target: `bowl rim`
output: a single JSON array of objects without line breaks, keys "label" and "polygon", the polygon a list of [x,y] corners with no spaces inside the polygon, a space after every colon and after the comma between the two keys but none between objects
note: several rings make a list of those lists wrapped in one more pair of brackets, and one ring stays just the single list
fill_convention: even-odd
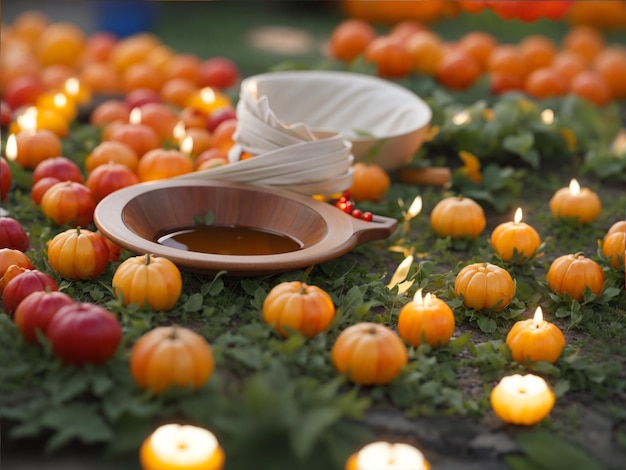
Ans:
[{"label": "bowl rim", "polygon": [[266,72],[246,77],[240,83],[240,93],[244,93],[251,83],[261,80],[270,80],[293,79],[297,77],[304,77],[348,81],[359,80],[386,87],[410,98],[419,106],[420,110],[418,114],[422,119],[416,122],[412,128],[403,132],[387,133],[383,136],[358,136],[346,135],[337,129],[331,129],[311,127],[311,130],[325,132],[341,132],[345,139],[351,142],[361,142],[365,143],[400,137],[412,134],[419,131],[430,124],[432,120],[433,114],[431,107],[427,104],[425,100],[409,89],[395,82],[373,75],[355,72],[332,70],[286,70],[282,71]]},{"label": "bowl rim", "polygon": [[[381,239],[392,234],[398,224],[396,219],[378,216],[371,223],[359,220],[329,204],[294,192],[273,187],[204,179],[170,179],[136,184],[116,191],[99,202],[94,213],[94,222],[99,231],[106,237],[124,249],[137,254],[149,253],[156,256],[162,256],[169,259],[182,269],[194,272],[213,274],[223,271],[228,275],[242,276],[277,273],[310,266],[335,258],[346,253],[359,244],[374,239]],[[129,229],[124,221],[124,208],[137,197],[150,192],[169,188],[192,187],[196,186],[233,189],[268,193],[304,204],[322,217],[326,223],[327,229],[326,234],[316,243],[293,252],[265,255],[223,255],[192,252],[166,246],[144,238]]]}]

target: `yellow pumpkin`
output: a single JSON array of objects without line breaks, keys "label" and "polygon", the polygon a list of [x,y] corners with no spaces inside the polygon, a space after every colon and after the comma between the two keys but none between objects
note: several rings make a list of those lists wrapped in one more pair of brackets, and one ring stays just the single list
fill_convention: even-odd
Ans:
[{"label": "yellow pumpkin", "polygon": [[402,339],[413,346],[418,347],[424,340],[432,347],[436,347],[446,345],[454,332],[455,320],[452,310],[443,300],[430,293],[422,297],[421,288],[415,295],[413,300],[405,305],[400,311],[398,319],[398,333]]},{"label": "yellow pumpkin", "polygon": [[508,271],[496,265],[489,263],[474,263],[464,267],[457,275],[454,284],[454,289],[456,297],[462,297],[463,303],[466,307],[481,310],[493,308],[497,311],[504,309],[510,302],[515,295],[516,290],[515,283]]},{"label": "yellow pumpkin", "polygon": [[532,426],[543,420],[551,411],[555,402],[555,395],[545,381],[540,377],[530,374],[525,375],[515,374],[503,378],[491,391],[490,398],[492,408],[498,417],[503,421],[510,424]]}]

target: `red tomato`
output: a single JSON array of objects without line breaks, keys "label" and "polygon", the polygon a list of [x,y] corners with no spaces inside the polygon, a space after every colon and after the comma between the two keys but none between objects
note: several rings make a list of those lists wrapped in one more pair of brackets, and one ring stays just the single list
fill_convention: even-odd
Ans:
[{"label": "red tomato", "polygon": [[73,181],[79,183],[83,183],[83,177],[79,167],[75,162],[64,156],[55,157],[46,159],[37,164],[33,171],[33,183],[37,183],[41,179],[45,177],[53,177],[61,181]]},{"label": "red tomato", "polygon": [[10,168],[7,161],[2,157],[0,157],[0,201],[5,200],[9,192],[11,186],[12,180],[12,176]]},{"label": "red tomato", "polygon": [[239,78],[239,71],[237,65],[231,60],[224,57],[217,56],[204,60],[200,65],[199,76],[199,83],[201,87],[209,87],[222,89],[228,88],[236,84]]},{"label": "red tomato", "polygon": [[9,281],[4,288],[2,294],[3,306],[6,313],[12,314],[21,302],[30,294],[37,291],[58,291],[58,285],[54,279],[49,275],[41,271],[36,270],[26,270]]},{"label": "red tomato", "polygon": [[30,245],[29,237],[20,223],[12,217],[0,217],[0,248],[11,248],[19,250],[23,252],[27,251]]},{"label": "red tomato", "polygon": [[38,343],[37,330],[39,330],[45,335],[48,325],[53,317],[62,306],[73,304],[74,300],[68,295],[59,291],[37,291],[30,294],[20,302],[15,311],[14,318],[15,322],[26,341],[33,343]]},{"label": "red tomato", "polygon": [[39,79],[31,76],[21,76],[8,83],[3,93],[3,100],[8,104],[11,109],[16,110],[21,107],[35,104],[37,99],[43,92],[44,88]]},{"label": "red tomato", "polygon": [[80,365],[88,363],[95,364],[101,364],[110,359],[117,349],[122,337],[122,330],[115,316],[105,308],[94,304],[86,303],[76,303],[62,307],[53,317],[48,326],[46,335],[51,343],[54,354],[64,362],[70,364]]}]

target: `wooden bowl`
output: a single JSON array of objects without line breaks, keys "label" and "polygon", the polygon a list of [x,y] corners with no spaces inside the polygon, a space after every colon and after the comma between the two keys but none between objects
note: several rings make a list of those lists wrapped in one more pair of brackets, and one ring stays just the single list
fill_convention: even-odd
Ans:
[{"label": "wooden bowl", "polygon": [[[94,216],[94,222],[101,233],[121,247],[138,254],[148,253],[168,258],[184,270],[214,275],[221,271],[234,276],[249,276],[289,271],[314,265],[341,256],[361,243],[388,238],[397,228],[397,219],[377,216],[370,222],[354,218],[331,205],[300,194],[273,188],[221,181],[171,179],[162,181],[144,183],[121,189],[109,195],[98,204]],[[160,244],[159,235],[193,225],[198,220],[206,220],[208,213],[213,225],[245,227],[269,231],[294,239],[301,244],[301,248],[283,253],[247,255],[227,255],[190,251]]]}]

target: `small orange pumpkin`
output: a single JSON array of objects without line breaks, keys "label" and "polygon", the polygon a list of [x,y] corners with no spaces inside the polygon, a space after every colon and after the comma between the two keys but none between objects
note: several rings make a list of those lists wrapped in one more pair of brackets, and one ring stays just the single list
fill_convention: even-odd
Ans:
[{"label": "small orange pumpkin", "polygon": [[525,223],[521,222],[521,210],[518,209],[513,222],[506,222],[497,226],[491,234],[490,241],[495,253],[504,261],[508,262],[513,259],[516,252],[518,257],[517,261],[521,262],[531,258],[535,255],[541,244],[541,240],[539,235],[533,227]]},{"label": "small orange pumpkin", "polygon": [[361,322],[348,327],[341,332],[332,348],[331,355],[334,366],[340,374],[347,374],[350,380],[356,383],[364,385],[386,384],[394,380],[400,373],[408,361],[408,354],[405,346],[400,338],[394,331],[383,325],[371,322]]},{"label": "small orange pumpkin", "polygon": [[290,330],[295,330],[310,338],[328,329],[335,316],[335,307],[328,293],[316,286],[306,284],[298,281],[283,282],[271,289],[263,304],[262,312],[264,321],[275,328],[278,333],[283,336],[288,336]]},{"label": "small orange pumpkin", "polygon": [[108,246],[105,240],[100,234],[78,227],[73,229],[69,229],[56,235],[48,244],[47,248],[48,260],[52,269],[60,273],[65,279],[74,280],[88,280],[99,276],[105,271],[109,264],[110,255]]},{"label": "small orange pumpkin", "polygon": [[28,169],[33,169],[43,160],[61,155],[62,151],[61,139],[56,134],[49,130],[41,129],[34,132],[26,131],[20,131],[15,135],[16,143],[16,161],[22,167]]},{"label": "small orange pumpkin", "polygon": [[166,326],[152,329],[139,338],[131,350],[130,365],[131,374],[136,383],[142,388],[149,389],[156,393],[160,393],[172,386],[200,388],[209,380],[214,370],[214,361],[211,347],[201,335],[187,328],[176,326]]},{"label": "small orange pumpkin", "polygon": [[147,304],[154,310],[158,311],[171,309],[177,302],[182,291],[182,276],[177,266],[171,261],[166,258],[146,254],[128,258],[117,267],[112,280],[115,298],[121,298],[124,305],[128,305],[136,302],[140,308]]},{"label": "small orange pumpkin", "polygon": [[378,165],[373,163],[357,162],[352,165],[353,173],[353,181],[349,191],[350,196],[355,202],[370,201],[378,201],[382,199],[389,189],[391,182],[390,178],[386,171]]},{"label": "small orange pumpkin", "polygon": [[475,238],[482,233],[486,226],[486,218],[482,207],[475,201],[469,198],[458,196],[452,196],[443,199],[436,204],[431,213],[430,221],[432,227],[436,234],[442,237],[460,238],[465,237]]},{"label": "small orange pumpkin", "polygon": [[573,218],[579,223],[590,223],[596,220],[600,216],[602,207],[600,199],[596,193],[587,188],[581,188],[577,180],[572,179],[568,187],[562,188],[555,192],[549,202],[549,206],[554,219]]},{"label": "small orange pumpkin", "polygon": [[547,280],[550,290],[559,295],[567,293],[571,298],[579,301],[583,299],[585,288],[589,288],[594,295],[600,295],[603,289],[605,277],[602,269],[600,265],[591,259],[581,254],[568,254],[559,257],[553,261],[547,273]]},{"label": "small orange pumpkin", "polygon": [[158,148],[146,153],[139,161],[137,172],[140,182],[166,179],[177,176],[189,173],[193,171],[193,163],[191,159],[181,151],[171,149],[169,150]]},{"label": "small orange pumpkin", "polygon": [[626,220],[622,221],[619,221],[612,225],[604,236],[602,243],[602,251],[603,255],[610,259],[610,266],[616,269],[624,268],[624,263],[626,263]]},{"label": "small orange pumpkin", "polygon": [[467,307],[479,310],[494,308],[498,311],[502,310],[508,305],[515,295],[516,290],[515,283],[508,271],[496,265],[489,263],[474,263],[464,267],[457,275],[454,284],[454,290],[457,297],[462,297],[463,304]]},{"label": "small orange pumpkin", "polygon": [[430,293],[423,296],[420,288],[416,293],[413,300],[405,305],[400,311],[398,319],[398,333],[400,337],[413,346],[420,346],[424,340],[432,347],[436,347],[446,345],[454,333],[455,323],[454,315],[450,307],[441,299]]},{"label": "small orange pumpkin", "polygon": [[560,356],[566,343],[565,337],[559,328],[552,323],[543,320],[543,314],[540,307],[538,307],[533,318],[516,322],[509,332],[506,338],[506,343],[510,350],[513,360],[517,362],[524,363],[528,360],[532,362],[539,361],[546,361],[552,363],[556,362]]},{"label": "small orange pumpkin", "polygon": [[44,194],[41,200],[41,208],[44,215],[48,218],[53,220],[55,224],[60,226],[69,224],[75,227],[80,226],[87,226],[92,222],[96,204],[89,188],[83,184],[71,181],[66,181],[53,184]]}]

